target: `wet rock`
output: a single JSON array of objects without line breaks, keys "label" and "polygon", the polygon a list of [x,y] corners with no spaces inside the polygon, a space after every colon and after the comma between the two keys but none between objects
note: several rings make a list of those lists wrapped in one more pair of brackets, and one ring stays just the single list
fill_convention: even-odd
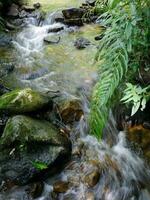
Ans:
[{"label": "wet rock", "polygon": [[73,19],[82,18],[85,13],[85,10],[80,8],[67,8],[69,9],[62,10],[63,16],[64,14],[65,19]]},{"label": "wet rock", "polygon": [[18,89],[5,94],[0,97],[0,110],[4,110],[9,112],[10,113],[25,113],[38,110],[47,105],[50,103],[50,99],[47,97],[37,92],[30,89],[31,88],[27,88],[25,89],[21,89],[23,90]]},{"label": "wet rock", "polygon": [[80,38],[79,38],[75,41],[74,46],[78,49],[83,49],[86,48],[89,44],[90,46],[90,41],[87,39],[82,37]]},{"label": "wet rock", "polygon": [[0,47],[4,47],[9,46],[13,43],[11,43],[12,41],[12,37],[10,35],[6,34],[0,33]]},{"label": "wet rock", "polygon": [[35,9],[39,9],[41,6],[41,5],[38,1],[38,3],[33,4],[33,6]]},{"label": "wet rock", "polygon": [[7,29],[12,31],[17,29],[18,27],[15,26],[7,21],[5,26],[6,26]]},{"label": "wet rock", "polygon": [[93,187],[98,183],[100,176],[100,174],[98,170],[94,170],[90,172],[85,176],[84,181],[89,187]]},{"label": "wet rock", "polygon": [[66,9],[62,11],[63,15],[65,19],[64,18],[64,23],[70,26],[74,26],[72,25],[78,26],[82,26],[83,24],[82,18],[84,15],[86,11],[84,9],[80,8],[68,8],[70,9]]},{"label": "wet rock", "polygon": [[134,147],[139,147],[143,152],[143,154],[145,158],[148,162],[150,165],[150,129],[145,128],[141,125],[136,125],[138,126],[134,125],[136,126],[130,127],[128,128],[127,133],[127,139],[134,145],[136,146]]},{"label": "wet rock", "polygon": [[83,26],[83,20],[80,18],[76,19],[64,19],[64,24],[68,25],[69,26]]},{"label": "wet rock", "polygon": [[94,193],[92,192],[87,192],[86,195],[86,200],[95,200]]},{"label": "wet rock", "polygon": [[8,13],[7,14],[8,17],[13,18],[17,18],[19,15],[19,6],[15,4],[12,4],[9,9]]},{"label": "wet rock", "polygon": [[1,84],[0,85],[0,95],[2,95],[6,93],[12,91],[10,89]]},{"label": "wet rock", "polygon": [[64,23],[64,17],[61,11],[58,11],[54,13],[51,15],[51,18],[52,22],[60,23]]},{"label": "wet rock", "polygon": [[86,0],[86,3],[90,5],[90,6],[94,6],[96,2],[96,0]]},{"label": "wet rock", "polygon": [[35,11],[35,7],[33,6],[24,5],[22,8],[22,10],[25,10],[27,12],[31,12]]},{"label": "wet rock", "polygon": [[69,188],[69,183],[67,182],[62,181],[58,181],[54,183],[53,187],[53,191],[56,193],[63,193],[67,192],[67,191]]},{"label": "wet rock", "polygon": [[27,191],[29,195],[30,196],[34,199],[40,197],[43,191],[44,187],[44,183],[42,182],[34,182],[36,183],[32,183],[27,190]]},{"label": "wet rock", "polygon": [[59,43],[60,39],[60,36],[56,35],[50,35],[44,38],[44,42],[48,44],[55,44]]},{"label": "wet rock", "polygon": [[1,138],[0,147],[0,161],[1,165],[0,170],[0,182],[8,179],[12,181],[17,184],[25,184],[32,180],[40,180],[45,177],[46,174],[51,175],[61,168],[65,162],[69,159],[71,148],[70,141],[66,138],[61,136],[58,132],[56,128],[49,123],[45,121],[33,119],[25,116],[20,115],[9,119],[7,123],[3,134]]},{"label": "wet rock", "polygon": [[61,118],[64,123],[70,123],[75,121],[79,121],[82,115],[83,115],[83,111],[82,109],[80,100],[76,97],[72,95],[70,95],[66,93],[63,94],[54,99],[54,103],[56,104],[56,111]]},{"label": "wet rock", "polygon": [[12,72],[13,72],[13,71],[15,67],[13,63],[9,63],[5,62],[1,61],[3,62],[0,62],[0,77],[6,76],[7,75]]},{"label": "wet rock", "polygon": [[61,27],[50,28],[48,31],[48,33],[54,33],[59,32],[63,30],[64,30],[64,26],[59,26]]}]

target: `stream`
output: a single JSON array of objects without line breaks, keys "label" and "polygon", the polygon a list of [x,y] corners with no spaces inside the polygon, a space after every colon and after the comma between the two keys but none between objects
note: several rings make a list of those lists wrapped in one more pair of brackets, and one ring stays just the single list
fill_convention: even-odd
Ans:
[{"label": "stream", "polygon": [[[150,170],[146,166],[144,160],[140,158],[139,154],[131,150],[126,139],[125,132],[117,132],[115,121],[112,114],[110,112],[110,121],[106,131],[108,136],[99,141],[94,137],[88,134],[89,130],[88,125],[88,117],[90,110],[89,105],[89,101],[92,89],[97,79],[97,65],[94,61],[94,57],[97,50],[98,42],[93,39],[100,33],[101,29],[98,24],[86,24],[82,27],[68,26],[61,23],[56,23],[54,19],[57,12],[56,7],[52,6],[52,12],[48,12],[44,20],[38,26],[35,18],[29,18],[27,22],[27,26],[13,36],[12,48],[0,48],[0,58],[9,62],[15,63],[15,70],[11,73],[3,77],[3,82],[9,88],[20,88],[29,87],[37,91],[45,93],[51,91],[64,91],[72,95],[78,96],[82,101],[82,108],[84,113],[79,121],[74,124],[70,134],[70,138],[72,143],[72,154],[71,159],[62,171],[48,179],[44,180],[44,188],[42,194],[35,200],[49,200],[53,199],[64,200],[150,200]],[[16,186],[8,191],[0,194],[0,200],[31,200],[26,191],[28,186]],[[87,38],[92,43],[84,49],[80,50],[74,46],[74,42],[80,37]],[[64,192],[56,193],[53,190],[53,186],[56,181],[69,182],[69,185]],[[60,40],[55,44],[48,44],[43,40],[47,37],[55,41]],[[54,32],[49,31],[62,27],[62,31]],[[59,8],[63,5],[58,0]],[[70,2],[65,4],[70,6]]]}]

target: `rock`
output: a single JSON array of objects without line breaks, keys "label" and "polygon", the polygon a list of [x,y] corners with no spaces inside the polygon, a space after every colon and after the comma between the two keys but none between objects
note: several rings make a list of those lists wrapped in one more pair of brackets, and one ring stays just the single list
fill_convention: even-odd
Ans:
[{"label": "rock", "polygon": [[80,38],[79,38],[75,41],[74,46],[78,49],[83,49],[86,48],[89,44],[90,46],[90,41],[87,39],[82,37]]},{"label": "rock", "polygon": [[86,195],[86,200],[95,200],[94,193],[92,192],[87,192]]},{"label": "rock", "polygon": [[53,187],[53,191],[56,193],[63,193],[67,192],[67,191],[69,188],[69,183],[67,182],[62,181],[58,181],[54,183]]},{"label": "rock", "polygon": [[12,44],[12,37],[10,35],[6,34],[0,33],[0,47],[4,47],[9,46]]},{"label": "rock", "polygon": [[22,5],[22,10],[25,10],[27,12],[31,12],[35,11],[35,7],[33,6],[24,5],[23,7]]},{"label": "rock", "polygon": [[41,5],[38,1],[38,3],[33,4],[33,6],[35,9],[39,9],[41,6]]},{"label": "rock", "polygon": [[44,187],[44,183],[42,182],[34,182],[36,183],[32,183],[27,190],[27,191],[29,195],[30,196],[34,199],[40,197],[43,191]]},{"label": "rock", "polygon": [[18,27],[15,26],[7,21],[5,26],[6,26],[7,29],[12,31],[17,29]]},{"label": "rock", "polygon": [[104,34],[101,34],[97,36],[93,39],[95,39],[97,41],[101,40],[104,36]]},{"label": "rock", "polygon": [[19,15],[19,6],[13,3],[10,7],[8,12],[7,15],[9,17],[13,18],[17,18]]},{"label": "rock", "polygon": [[65,18],[66,19],[75,19],[82,18],[85,13],[85,10],[80,8],[67,8],[69,9],[62,10],[63,15]]},{"label": "rock", "polygon": [[96,0],[86,0],[86,3],[90,5],[90,6],[94,6],[96,2]]},{"label": "rock", "polygon": [[62,12],[65,19],[64,18],[64,23],[70,26],[75,26],[73,25],[78,26],[82,26],[83,24],[82,18],[84,15],[86,11],[85,9],[79,8],[69,8],[62,11]]},{"label": "rock", "polygon": [[55,44],[59,43],[60,39],[60,36],[56,35],[50,35],[44,38],[44,42],[48,44]]},{"label": "rock", "polygon": [[54,102],[57,106],[56,107],[56,112],[58,112],[58,115],[61,116],[62,121],[65,123],[70,123],[75,121],[79,121],[82,115],[83,115],[83,111],[82,109],[80,100],[76,97],[72,95],[70,95],[66,93],[63,94],[59,96],[54,99]]},{"label": "rock", "polygon": [[51,19],[54,24],[54,22],[59,23],[64,23],[64,17],[61,11],[58,11],[52,14],[51,15]]},{"label": "rock", "polygon": [[80,18],[76,19],[66,19],[64,20],[64,24],[68,25],[69,26],[83,26],[83,20]]},{"label": "rock", "polygon": [[0,85],[0,95],[2,95],[6,93],[12,91],[10,89],[1,84]]},{"label": "rock", "polygon": [[30,89],[30,88],[26,88],[21,90],[20,89],[14,90],[1,96],[0,99],[0,109],[1,111],[4,110],[8,111],[10,113],[18,113],[16,114],[23,113],[32,112],[42,108],[50,103],[50,99],[47,97],[37,92]]},{"label": "rock", "polygon": [[84,181],[89,187],[93,187],[98,183],[100,176],[100,174],[98,170],[94,170],[90,172],[85,176]]},{"label": "rock", "polygon": [[6,76],[7,75],[12,72],[13,72],[13,71],[15,67],[13,63],[10,63],[0,62],[0,77]]},{"label": "rock", "polygon": [[8,116],[6,114],[2,113],[0,115],[0,138],[2,134],[5,127],[6,123],[8,119]]},{"label": "rock", "polygon": [[58,27],[50,28],[48,31],[48,33],[54,33],[59,32],[63,30],[64,30],[64,26],[62,26]]},{"label": "rock", "polygon": [[0,170],[0,182],[8,179],[15,183],[20,185],[28,183],[30,181],[36,180],[40,180],[47,175],[51,175],[55,173],[59,169],[60,169],[69,158],[70,157],[71,145],[70,141],[66,138],[60,135],[55,127],[54,127],[48,122],[40,120],[33,119],[26,116],[19,115],[9,119],[4,130],[4,132],[1,138],[0,147],[0,161],[1,165]]},{"label": "rock", "polygon": [[145,128],[141,125],[136,125],[132,127],[129,127],[127,130],[127,137],[128,141],[135,145],[135,147],[136,147],[140,148],[143,152],[144,157],[148,162],[150,165],[150,129]]}]

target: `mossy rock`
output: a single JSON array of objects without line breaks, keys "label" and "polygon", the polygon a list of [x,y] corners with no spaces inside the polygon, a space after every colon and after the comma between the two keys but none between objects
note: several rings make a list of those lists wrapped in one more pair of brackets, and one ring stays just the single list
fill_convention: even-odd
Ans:
[{"label": "mossy rock", "polygon": [[25,116],[21,115],[17,115],[17,116],[10,118],[7,123],[0,141],[0,185],[2,181],[9,180],[15,184],[22,185],[34,180],[40,180],[45,177],[51,175],[55,173],[61,168],[62,168],[69,158],[71,153],[71,144],[69,140],[65,137],[59,134],[58,130],[52,125],[48,122],[35,119]]},{"label": "mossy rock", "polygon": [[8,120],[3,133],[1,137],[0,144],[4,146],[9,146],[13,143],[16,142],[22,145],[23,144],[25,144],[29,142],[47,142],[54,145],[59,145],[61,146],[67,144],[68,140],[67,140],[59,134],[57,129],[50,123],[44,120],[40,120],[34,119],[33,118],[21,115],[18,115],[13,117]]},{"label": "mossy rock", "polygon": [[43,107],[49,103],[50,103],[50,99],[47,97],[29,88],[26,88],[26,89],[19,90],[21,89],[14,90],[5,94],[0,97],[0,110],[5,110],[11,113],[15,113],[18,114],[30,112],[35,111],[42,108]]}]

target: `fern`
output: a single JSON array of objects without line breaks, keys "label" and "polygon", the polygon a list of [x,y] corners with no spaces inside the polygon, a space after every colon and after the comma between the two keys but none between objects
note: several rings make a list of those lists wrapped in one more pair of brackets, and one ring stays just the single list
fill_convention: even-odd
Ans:
[{"label": "fern", "polygon": [[126,73],[128,69],[129,61],[129,56],[132,51],[132,47],[134,42],[134,38],[136,33],[136,27],[137,23],[140,19],[137,13],[137,9],[139,8],[139,4],[140,0],[137,4],[135,1],[115,0],[107,0],[107,11],[99,17],[100,24],[108,28],[107,29],[100,43],[99,50],[96,56],[96,59],[99,63],[99,72],[100,76],[99,81],[96,85],[94,89],[91,108],[90,122],[91,126],[91,132],[98,137],[102,136],[102,131],[106,123],[109,110],[109,106],[111,103],[111,98],[115,90]]}]

